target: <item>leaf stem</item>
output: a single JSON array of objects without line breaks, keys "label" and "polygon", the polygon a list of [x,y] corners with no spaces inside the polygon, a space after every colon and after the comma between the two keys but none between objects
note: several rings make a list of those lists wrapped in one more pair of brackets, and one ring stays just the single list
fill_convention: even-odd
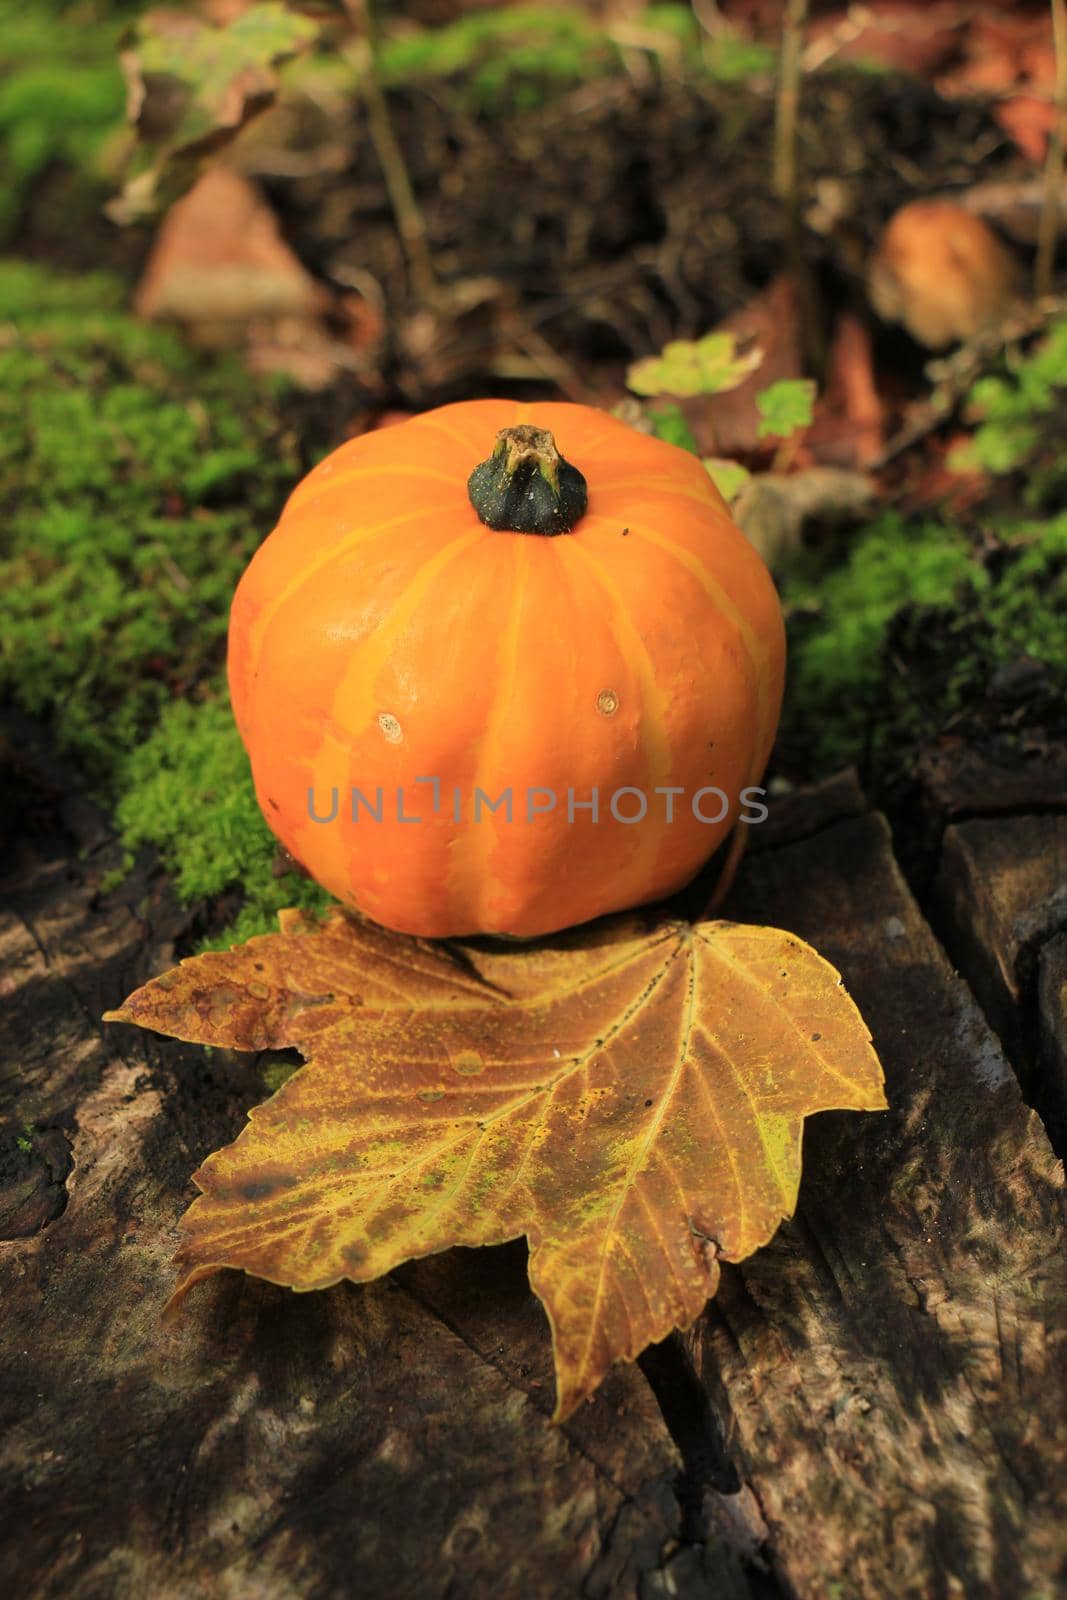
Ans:
[{"label": "leaf stem", "polygon": [[1043,175],[1043,188],[1034,271],[1034,292],[1038,299],[1052,294],[1060,198],[1067,142],[1067,0],[1051,0],[1055,61],[1055,86],[1054,93],[1055,121],[1050,134]]},{"label": "leaf stem", "polygon": [[809,371],[818,378],[822,376],[825,360],[821,313],[810,269],[804,253],[798,150],[798,131],[802,70],[802,52],[809,7],[808,0],[786,0],[783,25],[775,120],[772,182],[774,191],[783,207],[788,269],[797,291],[804,355]]},{"label": "leaf stem", "polygon": [[411,286],[417,299],[429,308],[435,306],[441,298],[441,288],[433,265],[424,219],[416,197],[402,150],[396,134],[380,74],[379,36],[373,0],[344,0],[346,10],[363,33],[367,44],[369,63],[364,88],[370,134],[384,175],[387,191],[408,266]]}]

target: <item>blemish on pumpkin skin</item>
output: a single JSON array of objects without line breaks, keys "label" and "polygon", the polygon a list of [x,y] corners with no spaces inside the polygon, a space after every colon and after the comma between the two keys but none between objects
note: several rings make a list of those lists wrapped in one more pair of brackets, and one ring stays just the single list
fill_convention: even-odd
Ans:
[{"label": "blemish on pumpkin skin", "polygon": [[432,1103],[437,1101],[444,1097],[444,1090],[425,1090],[419,1091],[418,1098],[422,1101],[428,1103]]},{"label": "blemish on pumpkin skin", "polygon": [[613,690],[605,689],[600,692],[596,702],[598,711],[605,716],[613,716],[617,710],[619,705],[619,697]]},{"label": "blemish on pumpkin skin", "polygon": [[462,1075],[476,1075],[484,1071],[485,1063],[479,1053],[473,1050],[463,1050],[455,1054],[451,1059],[451,1067],[458,1073]]},{"label": "blemish on pumpkin skin", "polygon": [[392,713],[383,712],[378,714],[377,723],[387,741],[394,744],[402,741],[403,737],[402,729],[398,720]]}]

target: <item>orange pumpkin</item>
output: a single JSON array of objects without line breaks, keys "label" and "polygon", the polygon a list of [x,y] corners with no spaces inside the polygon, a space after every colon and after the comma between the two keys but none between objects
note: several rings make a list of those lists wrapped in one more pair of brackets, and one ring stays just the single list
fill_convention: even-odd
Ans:
[{"label": "orange pumpkin", "polygon": [[668,895],[690,879],[739,819],[741,790],[759,782],[774,738],[783,688],[784,628],[773,583],[696,457],[589,407],[486,400],[449,405],[342,445],[302,481],[238,585],[229,626],[229,677],[233,707],[265,818],[286,849],[333,895],[390,928],[431,937],[485,933],[533,936]]}]

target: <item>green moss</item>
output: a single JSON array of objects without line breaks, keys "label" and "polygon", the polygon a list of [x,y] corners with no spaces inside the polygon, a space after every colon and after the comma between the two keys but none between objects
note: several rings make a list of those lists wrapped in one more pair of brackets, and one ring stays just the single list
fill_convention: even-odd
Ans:
[{"label": "green moss", "polygon": [[276,1093],[300,1067],[300,1063],[288,1060],[283,1057],[278,1056],[266,1061],[262,1067],[262,1078],[267,1091],[271,1094]]},{"label": "green moss", "polygon": [[[784,599],[793,611],[817,620],[817,626],[806,628],[789,666],[794,692],[808,706],[827,706],[848,687],[861,699],[876,686],[880,673],[880,654],[890,620],[899,609],[908,603],[933,604],[949,600],[958,584],[973,575],[970,546],[958,532],[935,525],[907,526],[901,519],[886,516],[859,538],[847,562],[827,572],[796,570],[784,587]],[[858,708],[858,720],[865,720],[866,709]]]},{"label": "green moss", "polygon": [[1009,346],[969,393],[965,411],[977,427],[971,442],[956,454],[959,464],[977,466],[992,477],[979,546],[951,523],[910,525],[885,515],[860,536],[845,564],[824,572],[817,563],[793,574],[785,587],[792,646],[784,728],[787,743],[811,776],[855,760],[873,780],[905,772],[917,743],[981,708],[996,668],[1026,656],[1045,665],[1044,688],[1034,696],[1067,694],[1067,514],[1021,520],[1018,508],[1059,511],[1067,488],[1067,461],[1061,443],[1067,419],[1067,319],[1059,319],[1025,349]]},{"label": "green moss", "polygon": [[1052,684],[1067,686],[1067,517],[1019,525],[988,555],[978,552],[959,529],[941,524],[910,525],[886,515],[860,536],[848,560],[836,569],[797,571],[786,583],[783,594],[790,620],[790,652],[784,734],[807,776],[817,776],[854,761],[874,776],[906,768],[917,741],[938,732],[960,709],[980,703],[995,668],[1025,655],[1046,663]]},{"label": "green moss", "polygon": [[86,4],[58,6],[14,0],[0,0],[0,33],[4,41],[3,64],[0,68],[0,241],[11,236],[37,180],[51,168],[67,167],[103,185],[96,165],[108,135],[123,125],[126,96],[117,53],[122,7]]},{"label": "green moss", "polygon": [[1067,488],[1067,466],[1061,444],[1067,412],[1067,319],[1061,319],[1031,348],[1024,352],[1010,346],[1005,352],[998,370],[981,378],[970,390],[965,410],[977,425],[971,441],[957,452],[956,462],[998,475],[1016,474],[1024,503],[1034,510],[1061,505]]},{"label": "green moss", "polygon": [[122,885],[126,880],[134,865],[134,856],[131,850],[125,850],[121,866],[111,869],[102,876],[99,883],[99,892],[104,895],[109,894]]},{"label": "green moss", "polygon": [[403,83],[426,77],[446,77],[478,67],[489,54],[504,54],[523,47],[543,52],[546,60],[565,41],[577,46],[591,42],[597,31],[589,19],[575,13],[533,6],[518,6],[505,11],[489,11],[465,16],[439,28],[422,28],[400,32],[382,41],[379,70],[387,81]]},{"label": "green moss", "polygon": [[1016,529],[1009,547],[1010,553],[1001,573],[990,585],[980,621],[988,633],[987,649],[991,660],[1001,663],[1026,655],[1046,663],[1055,678],[1067,684],[1067,512],[1047,522],[1024,523]]},{"label": "green moss", "polygon": [[455,80],[465,98],[486,114],[508,114],[540,104],[553,93],[624,69],[624,52],[640,50],[653,59],[722,81],[736,81],[767,70],[774,62],[774,52],[727,38],[706,41],[689,5],[667,3],[645,7],[628,30],[607,26],[577,7],[519,5],[475,12],[433,29],[403,27],[388,30],[379,53],[383,81],[398,88],[425,80]]},{"label": "green moss", "polygon": [[222,690],[214,697],[198,703],[176,700],[166,707],[155,730],[122,761],[117,818],[123,842],[132,849],[148,843],[157,849],[165,866],[173,873],[178,896],[190,903],[208,899],[238,887],[246,899],[234,923],[203,948],[226,948],[233,942],[277,928],[277,912],[287,906],[318,908],[330,904],[330,896],[299,874],[273,875],[277,846],[262,817],[253,791],[248,762]]},{"label": "green moss", "polygon": [[736,83],[776,73],[778,62],[778,50],[764,43],[744,39],[724,32],[716,37],[710,37],[702,42],[703,71],[714,80],[723,83]]},{"label": "green moss", "polygon": [[[168,332],[144,327],[120,311],[121,291],[109,278],[62,279],[26,265],[0,263],[0,584],[5,594],[5,621],[0,640],[0,695],[50,722],[57,744],[80,761],[98,795],[113,802],[127,856],[146,843],[158,849],[182,897],[191,903],[238,887],[246,896],[237,924],[219,943],[272,927],[276,911],[287,904],[317,905],[327,898],[301,878],[272,876],[275,844],[258,811],[244,754],[226,702],[222,671],[229,605],[236,582],[300,470],[294,444],[279,423],[276,388],[252,381],[236,364],[202,360]],[[115,888],[122,871],[110,874],[104,888]]]},{"label": "green moss", "polygon": [[58,744],[81,759],[95,787],[109,789],[118,754],[133,747],[172,696],[217,673],[221,660],[228,607],[234,585],[297,470],[292,451],[283,444],[271,390],[253,385],[235,365],[202,362],[169,333],[144,327],[118,311],[119,289],[106,278],[60,279],[33,267],[0,263],[0,583],[5,593],[5,625],[0,641],[0,692],[33,713],[51,717]]},{"label": "green moss", "polygon": [[384,82],[402,86],[428,79],[463,77],[465,93],[482,109],[490,112],[536,105],[550,88],[575,84],[614,70],[619,64],[618,50],[595,21],[577,10],[528,6],[472,13],[442,27],[401,33],[383,40],[379,65]]}]

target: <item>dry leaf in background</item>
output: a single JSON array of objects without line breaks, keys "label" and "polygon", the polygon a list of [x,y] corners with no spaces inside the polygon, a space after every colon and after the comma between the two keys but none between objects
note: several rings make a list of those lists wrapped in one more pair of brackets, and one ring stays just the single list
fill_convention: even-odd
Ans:
[{"label": "dry leaf in background", "polygon": [[177,1300],[197,1281],[229,1266],[302,1290],[376,1278],[406,1260],[458,1245],[477,1246],[528,1236],[531,1280],[553,1327],[559,1419],[592,1393],[611,1365],[694,1320],[718,1284],[720,1258],[739,1260],[764,1244],[796,1206],[804,1117],[819,1110],[884,1108],[881,1070],[862,1020],[833,967],[789,932],[720,921],[646,927],[634,918],[617,919],[504,954],[426,943],[394,935],[337,910],[320,925],[298,912],[282,913],[282,930],[231,950],[193,958],[137,991],[107,1020],[131,1022],[188,1040],[242,1049],[296,1047],[308,1061],[195,1176],[202,1193],[187,1213]]},{"label": "dry leaf in background", "polygon": [[922,199],[903,206],[889,221],[870,263],[868,282],[872,304],[884,319],[901,322],[918,342],[934,350],[969,339],[1002,320],[1010,310],[1019,286],[1019,263],[986,222],[951,201]]},{"label": "dry leaf in background", "polygon": [[180,321],[203,343],[224,343],[250,319],[317,318],[328,306],[328,296],[306,270],[284,240],[273,212],[247,178],[222,166],[214,166],[199,178],[191,190],[171,207],[161,227],[136,295],[135,308],[142,317]]},{"label": "dry leaf in background", "polygon": [[200,157],[227,144],[248,120],[272,102],[277,86],[277,66],[315,41],[320,24],[274,0],[237,12],[224,26],[176,8],[149,11],[135,21],[126,34],[120,58],[127,84],[127,117],[138,133],[138,149],[121,196],[108,207],[113,219],[124,224],[151,215],[179,196],[195,178]]},{"label": "dry leaf in background", "polygon": [[218,164],[205,171],[164,217],[135,298],[136,311],[146,319],[177,321],[194,342],[207,348],[243,343],[252,370],[283,371],[306,388],[319,388],[333,380],[347,353],[330,331],[326,318],[337,309],[329,292],[310,275],[284,240],[274,213],[253,184],[236,172]]}]

